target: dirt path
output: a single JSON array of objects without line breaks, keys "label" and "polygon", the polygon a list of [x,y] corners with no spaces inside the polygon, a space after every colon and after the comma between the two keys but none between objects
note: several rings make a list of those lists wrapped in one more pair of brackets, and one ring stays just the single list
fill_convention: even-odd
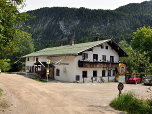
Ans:
[{"label": "dirt path", "polygon": [[[0,113],[11,114],[98,114],[103,113],[108,114],[112,114],[121,113],[118,111],[114,110],[108,105],[111,100],[118,95],[118,92],[117,87],[118,83],[114,83],[94,84],[89,83],[85,84],[65,83],[45,83],[37,82],[37,81],[14,74],[2,74],[4,73],[0,74],[0,88],[2,88],[7,95],[5,96],[8,107],[9,108],[6,108],[4,112],[0,111]],[[145,92],[146,86],[141,85],[126,84],[124,89],[123,91],[133,90],[134,91],[142,96],[146,96],[150,95]],[[139,91],[139,87],[141,89],[142,86],[143,90]]]}]

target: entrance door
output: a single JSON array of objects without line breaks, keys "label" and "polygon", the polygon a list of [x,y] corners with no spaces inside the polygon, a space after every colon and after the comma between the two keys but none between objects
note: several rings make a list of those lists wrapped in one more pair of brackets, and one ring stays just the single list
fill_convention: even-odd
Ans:
[{"label": "entrance door", "polygon": [[49,75],[51,79],[54,79],[54,68],[50,68],[50,75]]},{"label": "entrance door", "polygon": [[106,70],[102,70],[102,75],[103,77],[106,76],[105,71]]}]

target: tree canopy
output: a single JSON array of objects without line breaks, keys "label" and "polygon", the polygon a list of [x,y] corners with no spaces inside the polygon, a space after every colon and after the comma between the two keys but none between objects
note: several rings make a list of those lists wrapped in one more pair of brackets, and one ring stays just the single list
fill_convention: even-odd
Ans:
[{"label": "tree canopy", "polygon": [[24,5],[24,4],[23,0],[0,0],[0,59],[6,58],[5,57],[5,53],[8,52],[9,52],[16,47],[18,46],[16,46],[16,42],[18,39],[16,37],[18,30],[16,26],[16,24],[21,23],[27,20],[27,17],[29,17],[29,14],[25,13],[20,13],[19,11],[19,7]]},{"label": "tree canopy", "polygon": [[123,41],[120,41],[118,45],[127,53],[128,57],[122,57],[121,56],[120,61],[126,64],[128,73],[130,74],[134,72],[132,71],[136,71],[136,73],[143,74],[152,74],[152,63],[148,62],[150,61],[150,57],[146,55],[148,54],[148,53],[144,51],[145,52],[142,52],[132,48],[132,46],[128,44],[125,40],[121,40]]},{"label": "tree canopy", "polygon": [[136,32],[132,33],[135,34],[133,36],[133,40],[131,42],[131,46],[132,44],[133,48],[140,52],[140,53],[147,52],[147,56],[150,57],[151,60],[148,62],[151,62],[152,64],[152,28],[150,26],[146,28],[145,25],[144,27],[140,27],[140,29],[138,28]]},{"label": "tree canopy", "polygon": [[[24,0],[0,0],[0,67],[2,70],[3,71],[7,71],[11,68],[10,65],[10,61],[12,65],[16,59],[17,60],[18,58],[24,54],[26,54],[31,52],[34,50],[33,45],[33,40],[31,39],[31,35],[25,32],[21,31],[22,27],[24,27],[25,23],[28,19],[28,17],[32,17],[29,14],[25,13],[20,13],[19,9],[24,7]],[[16,26],[20,23],[20,27]]]}]

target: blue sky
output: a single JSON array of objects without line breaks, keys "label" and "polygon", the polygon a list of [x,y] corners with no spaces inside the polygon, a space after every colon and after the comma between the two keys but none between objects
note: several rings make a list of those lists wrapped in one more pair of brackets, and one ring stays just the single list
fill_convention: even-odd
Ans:
[{"label": "blue sky", "polygon": [[44,7],[71,7],[78,8],[83,7],[91,9],[109,9],[113,10],[121,6],[128,5],[126,4],[133,3],[140,3],[144,1],[151,1],[149,0],[26,0],[25,5],[26,3],[26,7],[24,7],[24,11],[32,10]]}]

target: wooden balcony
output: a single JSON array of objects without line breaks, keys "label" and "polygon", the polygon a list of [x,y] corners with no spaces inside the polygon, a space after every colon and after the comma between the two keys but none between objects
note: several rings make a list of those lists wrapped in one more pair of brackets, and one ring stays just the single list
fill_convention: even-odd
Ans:
[{"label": "wooden balcony", "polygon": [[78,67],[91,68],[114,68],[119,67],[119,63],[114,62],[110,63],[112,62],[108,62],[94,61],[87,61],[79,60],[78,63]]}]

